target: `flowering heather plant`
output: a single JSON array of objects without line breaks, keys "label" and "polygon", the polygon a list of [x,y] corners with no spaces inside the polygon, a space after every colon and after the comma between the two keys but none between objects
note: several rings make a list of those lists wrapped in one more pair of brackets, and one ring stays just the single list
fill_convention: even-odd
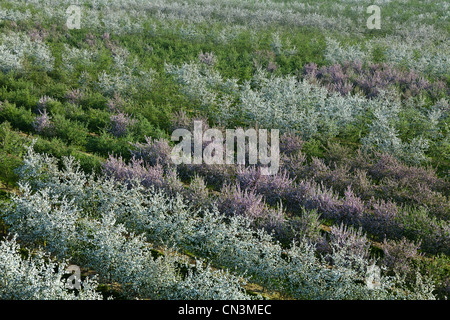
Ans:
[{"label": "flowering heather plant", "polygon": [[332,226],[330,233],[330,244],[332,249],[334,250],[343,252],[345,255],[363,258],[366,259],[369,257],[369,252],[370,244],[367,238],[363,233],[361,229],[355,230],[351,228],[347,227],[342,223],[338,226]]},{"label": "flowering heather plant", "polygon": [[290,156],[296,154],[297,154],[302,151],[301,150],[304,143],[300,135],[292,132],[286,132],[281,135],[280,140],[280,153],[285,154],[283,155]]},{"label": "flowering heather plant", "polygon": [[131,127],[136,123],[136,119],[130,118],[130,116],[129,115],[122,112],[119,112],[121,113],[111,115],[110,117],[111,133],[116,137],[126,136],[129,131],[130,127]]},{"label": "flowering heather plant", "polygon": [[202,53],[204,52],[200,52],[198,56],[199,61],[209,66],[214,66],[212,65],[216,64],[216,58],[213,52],[208,52]]},{"label": "flowering heather plant", "polygon": [[340,212],[338,214],[341,219],[353,225],[359,225],[362,218],[363,213],[365,210],[365,205],[363,201],[357,196],[353,192],[349,186],[345,192],[345,196],[339,209]]},{"label": "flowering heather plant", "polygon": [[79,104],[81,101],[83,97],[83,94],[81,90],[77,88],[77,89],[68,90],[65,96],[66,100],[73,104]]},{"label": "flowering heather plant", "polygon": [[151,166],[160,165],[165,168],[173,166],[173,163],[170,157],[171,155],[172,148],[169,144],[168,141],[162,138],[158,139],[153,139],[150,137],[145,137],[146,143],[137,143],[133,144],[133,149],[130,151],[133,156],[139,159],[142,159],[146,164]]},{"label": "flowering heather plant", "polygon": [[270,61],[267,66],[266,69],[267,71],[271,73],[277,70],[278,68],[277,64],[274,62]]},{"label": "flowering heather plant", "polygon": [[359,149],[353,157],[341,145],[329,145],[327,157],[327,164],[322,160],[314,158],[307,164],[303,159],[298,160],[285,159],[281,167],[288,171],[291,176],[296,176],[297,180],[304,179],[311,179],[318,183],[322,183],[343,196],[349,185],[356,192],[361,199],[368,200],[374,197],[387,201],[392,200],[398,203],[427,206],[432,214],[445,219],[448,211],[448,192],[446,192],[448,183],[446,179],[440,178],[436,175],[435,171],[430,168],[406,165],[391,155],[387,154],[364,155]]},{"label": "flowering heather plant", "polygon": [[400,239],[402,240],[392,241],[384,240],[382,247],[384,255],[383,262],[391,271],[406,274],[410,272],[412,268],[412,263],[414,260],[419,258],[422,254],[418,251],[420,247],[420,242],[416,244],[416,243],[409,241],[405,238]]},{"label": "flowering heather plant", "polygon": [[43,41],[48,37],[48,33],[46,30],[39,26],[35,26],[38,28],[33,28],[32,30],[28,31],[28,36],[30,37],[31,41],[38,41],[42,42]]},{"label": "flowering heather plant", "polygon": [[403,180],[403,183],[412,186],[422,184],[429,186],[434,190],[444,190],[446,183],[444,179],[438,178],[435,172],[431,168],[427,168],[404,164],[390,154],[380,154],[372,165],[370,165],[368,172],[372,177],[379,180],[390,176],[396,180]]},{"label": "flowering heather plant", "polygon": [[124,101],[118,93],[114,93],[113,97],[109,99],[108,98],[107,106],[110,112],[112,113],[116,113],[121,112],[123,107],[125,103]]},{"label": "flowering heather plant", "polygon": [[126,182],[131,187],[133,186],[133,182],[137,182],[147,187],[154,186],[160,188],[165,185],[163,168],[159,165],[153,166],[146,166],[143,160],[133,157],[130,163],[126,164],[120,155],[118,158],[110,155],[107,161],[104,162],[102,166],[103,173],[107,176],[112,177],[116,180]]},{"label": "flowering heather plant", "polygon": [[47,132],[52,126],[51,118],[47,113],[46,109],[44,109],[42,113],[39,109],[39,111],[40,115],[36,116],[35,120],[33,123],[33,127],[36,132],[41,133]]},{"label": "flowering heather plant", "polygon": [[310,80],[319,82],[331,91],[335,91],[345,95],[357,88],[361,91],[369,98],[375,97],[381,94],[381,91],[386,91],[392,88],[399,90],[403,98],[406,98],[424,93],[436,99],[442,94],[448,94],[449,90],[442,81],[436,81],[432,83],[421,76],[417,73],[411,70],[405,71],[395,66],[385,63],[371,63],[363,67],[361,61],[346,61],[341,64],[339,63],[319,68],[315,63],[306,64],[303,68],[303,75]]},{"label": "flowering heather plant", "polygon": [[264,217],[266,209],[264,204],[263,197],[257,194],[253,191],[248,189],[241,189],[239,185],[234,186],[228,185],[224,185],[221,191],[220,190],[221,195],[219,198],[218,207],[219,211],[229,216],[236,215],[246,216],[252,220],[260,219]]},{"label": "flowering heather plant", "polygon": [[270,71],[268,70],[270,65],[273,67],[277,66],[276,65],[275,60],[276,56],[274,52],[271,50],[258,50],[254,52],[254,54],[253,63],[256,68],[261,68],[265,66],[266,70]]},{"label": "flowering heather plant", "polygon": [[96,43],[95,38],[95,37],[92,33],[88,33],[86,36],[85,41],[89,46],[90,47],[94,47]]},{"label": "flowering heather plant", "polygon": [[38,102],[37,103],[36,108],[38,112],[43,111],[46,109],[47,109],[49,102],[53,101],[54,100],[50,97],[45,95],[40,97]]},{"label": "flowering heather plant", "polygon": [[294,181],[290,178],[286,171],[278,173],[274,175],[261,175],[259,171],[256,167],[252,166],[250,167],[240,167],[237,172],[236,178],[239,184],[243,188],[248,188],[254,190],[265,197],[267,203],[271,205],[275,205],[284,199],[284,195],[292,188]]}]

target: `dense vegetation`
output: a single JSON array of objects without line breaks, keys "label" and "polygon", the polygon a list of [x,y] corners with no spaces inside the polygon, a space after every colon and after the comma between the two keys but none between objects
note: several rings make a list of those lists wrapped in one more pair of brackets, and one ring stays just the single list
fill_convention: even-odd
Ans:
[{"label": "dense vegetation", "polygon": [[[450,57],[448,1],[397,1],[321,0],[310,1],[156,0],[80,0],[80,28],[68,29],[67,20],[73,12],[65,12],[73,1],[13,0],[0,3],[0,298],[7,299],[339,299],[444,299],[450,294],[450,183],[448,176],[450,165]],[[257,166],[189,164],[174,165],[170,157],[173,144],[169,136],[177,128],[193,129],[193,120],[202,120],[205,128],[280,129],[280,168],[277,175],[261,176]],[[66,289],[64,269],[70,264],[82,266],[82,290]],[[381,29],[368,29],[366,8],[373,3],[381,8]],[[369,270],[381,271],[373,284]]]}]

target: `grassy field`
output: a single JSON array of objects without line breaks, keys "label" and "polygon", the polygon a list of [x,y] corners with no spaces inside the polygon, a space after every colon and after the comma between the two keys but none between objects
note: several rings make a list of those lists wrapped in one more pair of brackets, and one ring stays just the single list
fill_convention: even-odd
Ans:
[{"label": "grassy field", "polygon": [[[185,0],[90,0],[83,1],[7,0],[0,5],[0,299],[194,299],[358,299],[446,299],[450,292],[450,139],[450,44],[449,1],[271,0]],[[170,138],[175,129],[193,129],[194,120],[202,120],[205,128],[279,130],[280,166],[277,175],[259,175],[259,166],[243,165],[174,164],[170,157],[174,143]],[[82,287],[67,289],[65,269],[70,263],[82,267]],[[374,12],[366,10],[372,4],[379,9],[380,28],[368,28]]]}]

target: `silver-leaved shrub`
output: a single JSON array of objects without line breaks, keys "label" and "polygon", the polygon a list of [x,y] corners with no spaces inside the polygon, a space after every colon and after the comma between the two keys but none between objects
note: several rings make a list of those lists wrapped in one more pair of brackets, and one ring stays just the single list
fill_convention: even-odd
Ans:
[{"label": "silver-leaved shrub", "polygon": [[22,257],[20,250],[20,246],[14,236],[14,238],[0,242],[0,299],[5,300],[95,300],[102,299],[101,293],[96,292],[97,284],[97,280],[87,278],[81,282],[82,289],[77,292],[69,291],[66,287],[67,282],[64,276],[68,264],[60,262],[53,262],[50,256],[41,250],[34,251],[26,258]]},{"label": "silver-leaved shrub", "polygon": [[20,72],[24,70],[24,63],[25,59],[29,60],[33,66],[48,72],[53,70],[54,64],[54,58],[50,50],[46,44],[39,40],[32,41],[30,37],[23,33],[17,33],[13,32],[8,34],[3,34],[0,38],[0,69],[4,72],[9,72],[13,70]]}]

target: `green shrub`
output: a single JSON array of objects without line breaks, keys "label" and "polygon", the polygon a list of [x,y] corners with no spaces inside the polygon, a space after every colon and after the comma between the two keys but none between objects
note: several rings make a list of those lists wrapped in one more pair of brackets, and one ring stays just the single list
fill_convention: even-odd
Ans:
[{"label": "green shrub", "polygon": [[66,119],[63,115],[57,114],[53,116],[53,131],[55,136],[59,137],[68,144],[83,146],[87,143],[88,134],[87,125],[78,121],[71,121],[68,119]]},{"label": "green shrub", "polygon": [[35,119],[35,116],[30,110],[23,107],[15,107],[17,105],[6,102],[0,107],[0,121],[6,121],[10,122],[13,127],[22,131],[29,132],[33,132],[33,123]]}]

